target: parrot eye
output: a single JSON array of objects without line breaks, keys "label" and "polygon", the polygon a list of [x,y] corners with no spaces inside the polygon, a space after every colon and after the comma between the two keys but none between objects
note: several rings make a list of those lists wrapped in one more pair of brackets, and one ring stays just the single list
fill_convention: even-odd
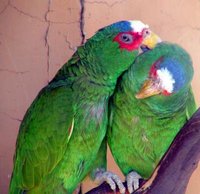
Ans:
[{"label": "parrot eye", "polygon": [[122,35],[121,33],[120,39],[121,41],[127,44],[132,44],[134,39],[133,40],[133,36],[130,34],[123,33]]}]

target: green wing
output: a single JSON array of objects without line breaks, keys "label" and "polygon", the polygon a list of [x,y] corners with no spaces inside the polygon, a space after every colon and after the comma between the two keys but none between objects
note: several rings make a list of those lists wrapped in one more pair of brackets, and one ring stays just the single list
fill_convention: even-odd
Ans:
[{"label": "green wing", "polygon": [[186,112],[187,118],[189,121],[189,119],[194,113],[197,109],[197,108],[194,97],[193,92],[191,86],[188,94],[188,98],[186,108]]},{"label": "green wing", "polygon": [[17,141],[14,170],[10,188],[10,193],[18,193],[14,190],[16,189],[16,185],[22,189],[28,190],[37,187],[40,183],[43,177],[51,172],[62,158],[67,146],[70,137],[73,129],[73,117],[74,115],[72,97],[72,90],[65,86],[59,87],[50,88],[49,86],[42,90],[38,96],[32,104],[28,110],[20,127],[20,130]]}]

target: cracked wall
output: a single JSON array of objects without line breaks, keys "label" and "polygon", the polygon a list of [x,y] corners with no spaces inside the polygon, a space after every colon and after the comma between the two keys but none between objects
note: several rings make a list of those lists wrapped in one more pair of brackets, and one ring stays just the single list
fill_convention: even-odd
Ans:
[{"label": "cracked wall", "polygon": [[[150,25],[152,29],[160,35],[163,39],[179,43],[188,50],[192,57],[195,69],[195,75],[192,83],[198,105],[200,105],[200,92],[199,88],[200,78],[200,57],[199,53],[200,47],[200,0],[174,0],[162,1],[154,0],[150,1],[146,0],[47,0],[36,0],[32,1],[18,0],[0,0],[0,87],[1,91],[0,100],[0,170],[0,193],[7,193],[8,186],[12,168],[12,159],[19,125],[26,110],[41,88],[47,84],[52,78],[56,72],[70,57],[79,45],[94,34],[100,28],[117,20],[130,19],[139,19]],[[194,194],[200,190],[199,182],[200,180],[200,167],[193,174],[187,190],[187,194]],[[109,154],[109,169],[113,170],[120,174]],[[91,184],[88,181],[84,186],[85,191],[89,188]]]}]

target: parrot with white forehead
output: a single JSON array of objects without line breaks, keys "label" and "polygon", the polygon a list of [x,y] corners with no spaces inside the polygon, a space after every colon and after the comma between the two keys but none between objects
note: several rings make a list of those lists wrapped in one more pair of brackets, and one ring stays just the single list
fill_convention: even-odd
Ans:
[{"label": "parrot with white forehead", "polygon": [[139,187],[139,178],[148,179],[156,167],[162,157],[181,128],[196,110],[195,102],[191,87],[191,82],[193,75],[193,68],[191,59],[188,53],[177,44],[163,42],[158,44],[155,48],[139,55],[133,64],[123,75],[120,80],[111,102],[110,105],[111,112],[110,117],[110,126],[108,132],[108,141],[111,151],[116,162],[126,177],[127,185],[130,194]]},{"label": "parrot with white forehead", "polygon": [[72,193],[78,185],[91,170],[95,168],[95,164],[99,168],[106,168],[106,160],[105,153],[101,149],[106,149],[104,142],[108,121],[108,102],[110,97],[113,93],[117,79],[133,62],[139,53],[141,47],[146,47],[153,48],[159,39],[155,34],[151,32],[148,26],[139,21],[121,21],[110,25],[100,30],[84,44],[80,46],[71,58],[57,73],[50,83],[41,90],[27,111],[20,126],[19,133],[17,139],[13,171],[9,191],[10,194],[18,194],[22,193],[33,194],[39,194],[54,193],[58,194],[67,193]]}]

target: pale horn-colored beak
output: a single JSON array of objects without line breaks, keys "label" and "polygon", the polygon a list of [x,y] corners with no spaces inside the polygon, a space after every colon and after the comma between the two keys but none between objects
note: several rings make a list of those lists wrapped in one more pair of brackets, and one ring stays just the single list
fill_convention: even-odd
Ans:
[{"label": "pale horn-colored beak", "polygon": [[137,99],[141,99],[156,95],[162,93],[162,91],[160,87],[159,88],[159,83],[155,83],[155,81],[151,79],[149,79],[145,81],[143,85],[139,91],[135,96]]}]

